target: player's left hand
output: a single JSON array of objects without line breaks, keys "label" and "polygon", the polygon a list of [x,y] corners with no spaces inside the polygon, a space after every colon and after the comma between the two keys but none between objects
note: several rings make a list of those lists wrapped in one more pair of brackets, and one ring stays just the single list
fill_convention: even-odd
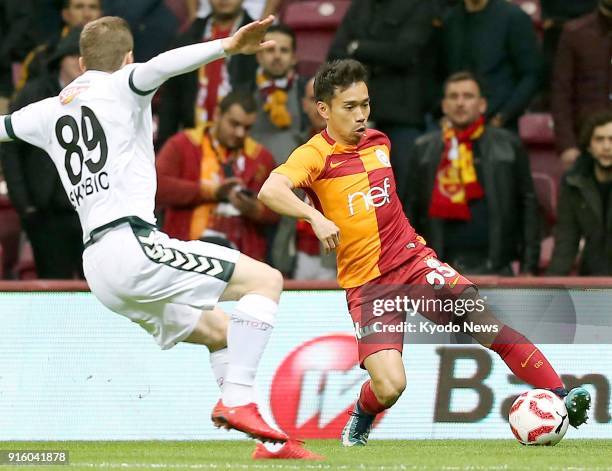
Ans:
[{"label": "player's left hand", "polygon": [[321,214],[317,212],[317,216],[310,220],[311,226],[315,234],[322,244],[325,254],[329,253],[337,248],[340,243],[340,230],[332,221],[326,218]]},{"label": "player's left hand", "polygon": [[270,15],[262,20],[255,21],[243,26],[239,29],[231,36],[222,40],[223,47],[227,55],[238,54],[254,54],[260,51],[274,46],[275,42],[271,40],[267,41],[263,41],[264,36],[268,29],[272,24],[275,18],[273,15]]}]

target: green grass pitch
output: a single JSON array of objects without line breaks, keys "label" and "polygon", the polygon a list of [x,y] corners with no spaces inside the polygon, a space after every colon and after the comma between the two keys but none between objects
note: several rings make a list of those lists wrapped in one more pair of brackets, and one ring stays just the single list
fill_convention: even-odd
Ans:
[{"label": "green grass pitch", "polygon": [[566,440],[554,447],[523,447],[513,440],[455,440],[373,441],[365,448],[343,449],[336,440],[314,440],[306,442],[309,448],[328,457],[324,462],[310,462],[271,460],[267,461],[252,461],[249,456],[254,446],[253,442],[243,441],[150,441],[93,442],[80,441],[70,442],[0,442],[0,451],[15,450],[69,450],[70,466],[0,466],[0,469],[33,470],[90,470],[101,469],[134,470],[156,469],[187,470],[237,470],[241,469],[278,470],[288,469],[333,470],[515,470],[612,470],[612,440]]}]

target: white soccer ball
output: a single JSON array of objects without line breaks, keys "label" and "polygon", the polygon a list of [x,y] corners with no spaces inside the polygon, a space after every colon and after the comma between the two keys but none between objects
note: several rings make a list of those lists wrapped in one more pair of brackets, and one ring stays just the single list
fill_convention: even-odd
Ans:
[{"label": "white soccer ball", "polygon": [[555,445],[564,437],[569,424],[567,411],[564,402],[555,394],[545,389],[534,389],[521,394],[514,402],[509,413],[509,422],[512,433],[522,445]]}]

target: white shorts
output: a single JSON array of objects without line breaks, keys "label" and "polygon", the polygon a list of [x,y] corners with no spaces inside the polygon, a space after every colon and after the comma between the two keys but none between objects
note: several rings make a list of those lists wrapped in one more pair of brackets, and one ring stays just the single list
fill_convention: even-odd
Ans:
[{"label": "white shorts", "polygon": [[84,273],[92,293],[108,308],[138,324],[152,335],[162,349],[169,349],[186,338],[192,333],[203,311],[214,308],[225,289],[240,255],[239,251],[200,241],[183,241],[169,238],[166,234],[146,225],[134,225],[123,223],[107,232],[84,251],[83,258]]}]

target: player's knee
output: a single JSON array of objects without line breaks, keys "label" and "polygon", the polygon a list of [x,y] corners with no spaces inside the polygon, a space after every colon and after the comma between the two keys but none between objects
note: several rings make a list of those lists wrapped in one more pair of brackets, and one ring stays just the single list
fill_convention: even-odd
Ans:
[{"label": "player's knee", "polygon": [[375,393],[380,403],[386,406],[391,406],[397,401],[405,389],[406,385],[406,380],[402,377],[398,377],[394,378],[386,378],[383,380],[377,381],[375,385]]},{"label": "player's knee", "polygon": [[249,268],[248,275],[243,277],[243,280],[239,290],[239,297],[252,293],[258,293],[277,298],[282,291],[283,285],[283,276],[278,270],[264,263],[252,260],[252,264]]},{"label": "player's knee", "polygon": [[283,288],[283,277],[280,271],[267,265],[264,265],[265,269],[266,270],[262,270],[261,277],[258,279],[259,289],[264,289],[268,293],[276,297],[280,296]]}]

